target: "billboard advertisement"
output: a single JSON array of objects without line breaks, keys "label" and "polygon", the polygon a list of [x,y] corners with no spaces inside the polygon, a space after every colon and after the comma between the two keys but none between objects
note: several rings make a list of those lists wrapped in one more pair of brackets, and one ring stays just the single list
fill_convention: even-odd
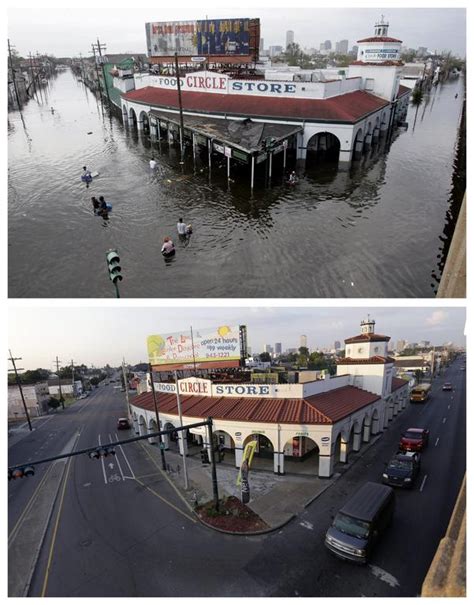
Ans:
[{"label": "billboard advertisement", "polygon": [[148,337],[147,342],[149,361],[156,371],[175,369],[200,368],[211,368],[236,367],[240,364],[241,352],[239,326],[220,326],[216,328],[203,330],[190,330],[168,334],[156,334]]},{"label": "billboard advertisement", "polygon": [[249,25],[251,20],[247,18],[234,18],[232,19],[219,19],[188,21],[154,22],[145,24],[146,32],[148,55],[154,57],[172,56],[176,51],[181,56],[243,56],[250,55],[250,30]]}]

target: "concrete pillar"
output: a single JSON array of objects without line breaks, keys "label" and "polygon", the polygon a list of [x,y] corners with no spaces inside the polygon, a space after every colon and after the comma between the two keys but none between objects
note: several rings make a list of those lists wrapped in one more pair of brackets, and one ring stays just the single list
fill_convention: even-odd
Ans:
[{"label": "concrete pillar", "polygon": [[138,426],[139,434],[142,435],[146,435],[147,431],[145,422],[144,421],[140,421],[138,422]]},{"label": "concrete pillar", "polygon": [[391,421],[393,418],[393,405],[390,405],[388,408],[388,421]]},{"label": "concrete pillar", "polygon": [[164,445],[164,449],[167,450],[169,449],[169,435],[162,435],[162,441]]},{"label": "concrete pillar", "polygon": [[133,426],[135,434],[138,435],[139,433],[139,428],[138,421],[135,417],[135,419],[133,419]]},{"label": "concrete pillar", "polygon": [[359,432],[354,432],[353,447],[353,451],[357,452],[358,451],[360,450],[361,444],[361,431],[357,431]]},{"label": "concrete pillar", "polygon": [[143,131],[144,128],[143,123],[143,119],[138,119],[137,117],[137,127],[138,131]]},{"label": "concrete pillar", "polygon": [[306,149],[304,137],[304,133],[298,133],[297,136],[297,147],[296,160],[300,159],[305,160],[306,158]]},{"label": "concrete pillar", "polygon": [[371,431],[372,435],[376,435],[380,432],[379,429],[379,420],[377,419],[378,420],[373,419],[371,423]]},{"label": "concrete pillar", "polygon": [[384,412],[383,427],[384,429],[388,427],[388,409],[389,408],[385,407]]},{"label": "concrete pillar", "polygon": [[340,462],[345,463],[347,463],[348,459],[348,453],[349,448],[348,446],[349,444],[341,439],[340,456]]},{"label": "concrete pillar", "polygon": [[334,456],[332,455],[321,455],[320,453],[319,460],[319,470],[318,477],[329,477],[333,474]]},{"label": "concrete pillar", "polygon": [[368,134],[365,136],[364,145],[364,150],[366,150],[370,149],[372,142],[372,134]]},{"label": "concrete pillar", "polygon": [[388,128],[388,121],[386,120],[385,122],[381,123],[380,127],[380,131],[383,132],[385,132]]},{"label": "concrete pillar", "polygon": [[274,466],[274,473],[276,474],[283,475],[284,473],[284,453],[282,452],[274,452],[273,456]]},{"label": "concrete pillar", "polygon": [[237,446],[236,444],[235,451],[235,465],[238,469],[241,466],[243,458],[243,451],[245,449],[241,446]]},{"label": "concrete pillar", "polygon": [[251,160],[251,190],[253,190],[254,186],[254,182],[255,164],[255,157],[256,156],[252,155]]},{"label": "concrete pillar", "polygon": [[379,138],[380,129],[377,126],[374,130],[373,135],[373,143],[375,144],[378,142]]},{"label": "concrete pillar", "polygon": [[348,149],[350,150],[340,150],[339,155],[339,159],[338,168],[341,170],[348,169],[350,166],[352,159],[352,150]]},{"label": "concrete pillar", "polygon": [[363,151],[363,141],[355,141],[354,146],[352,158],[354,160],[358,160],[361,158]]},{"label": "concrete pillar", "polygon": [[363,428],[362,441],[365,443],[369,442],[370,438],[370,427],[371,429],[370,422],[368,425],[364,424]]}]

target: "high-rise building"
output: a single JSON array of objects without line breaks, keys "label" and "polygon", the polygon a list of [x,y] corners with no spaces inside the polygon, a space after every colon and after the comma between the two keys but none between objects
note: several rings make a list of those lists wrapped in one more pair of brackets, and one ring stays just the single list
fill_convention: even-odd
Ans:
[{"label": "high-rise building", "polygon": [[268,52],[269,56],[272,57],[280,55],[283,51],[283,50],[282,46],[276,45],[269,47]]},{"label": "high-rise building", "polygon": [[300,338],[300,347],[306,347],[307,349],[307,336],[305,335],[301,335]]},{"label": "high-rise building", "polygon": [[341,342],[339,341],[335,341],[334,344],[334,348],[336,351],[341,350]]},{"label": "high-rise building", "polygon": [[330,40],[326,40],[324,43],[324,46],[325,50],[331,50],[332,46],[331,42]]},{"label": "high-rise building", "polygon": [[282,344],[280,343],[275,343],[275,354],[277,355],[281,355],[282,351]]},{"label": "high-rise building", "polygon": [[335,52],[339,54],[347,54],[348,50],[348,40],[342,40],[338,42],[336,42]]},{"label": "high-rise building", "polygon": [[290,30],[289,29],[286,33],[286,43],[285,50],[289,45],[294,43],[294,31]]},{"label": "high-rise building", "polygon": [[264,54],[264,38],[260,38],[260,46],[259,48],[260,54]]},{"label": "high-rise building", "polygon": [[264,347],[264,352],[273,353],[273,347],[269,344],[265,344]]}]

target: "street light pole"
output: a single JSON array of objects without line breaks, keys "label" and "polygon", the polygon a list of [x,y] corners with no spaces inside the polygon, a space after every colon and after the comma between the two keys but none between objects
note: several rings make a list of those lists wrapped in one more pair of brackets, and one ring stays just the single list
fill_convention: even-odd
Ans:
[{"label": "street light pole", "polygon": [[56,359],[56,367],[57,371],[59,388],[60,402],[64,411],[64,399],[62,395],[61,383],[61,379],[59,375],[59,363],[60,363],[57,356]]},{"label": "street light pole", "polygon": [[212,477],[212,481],[214,500],[215,508],[217,512],[219,509],[218,486],[217,479],[217,475],[215,459],[214,445],[213,436],[212,425],[213,425],[211,416],[207,419],[208,423],[208,438],[210,446],[211,469]]},{"label": "street light pole", "polygon": [[[188,490],[188,481],[186,461],[185,443],[184,436],[184,431],[181,431],[180,437],[181,437],[182,454],[183,460],[183,468],[185,489]],[[174,374],[176,387],[177,403],[180,425],[183,426],[180,397],[178,380],[177,376],[177,372],[175,369]]]}]

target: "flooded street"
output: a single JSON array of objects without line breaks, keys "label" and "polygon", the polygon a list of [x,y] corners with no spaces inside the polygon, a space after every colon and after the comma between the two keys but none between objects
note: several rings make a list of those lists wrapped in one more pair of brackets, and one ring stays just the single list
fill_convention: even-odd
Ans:
[{"label": "flooded street", "polygon": [[[449,215],[457,133],[464,95],[462,78],[437,86],[419,108],[415,124],[415,107],[408,111],[408,130],[398,130],[388,152],[380,150],[355,165],[350,172],[337,171],[331,166],[298,167],[300,182],[292,189],[277,175],[269,189],[260,183],[251,195],[248,178],[236,178],[228,187],[225,168],[213,168],[210,180],[205,163],[194,164],[189,151],[184,166],[179,167],[178,147],[152,145],[149,139],[123,127],[119,118],[108,114],[90,91],[67,70],[51,80],[40,101],[30,100],[21,113],[9,112],[9,297],[114,297],[114,288],[108,277],[105,254],[108,248],[118,248],[124,277],[120,287],[121,297],[433,297],[436,291],[443,234]],[[113,206],[108,222],[93,214],[90,197],[103,195]],[[170,234],[178,247],[174,259],[165,262],[160,253],[163,238]],[[175,225],[180,216],[195,228],[190,240],[179,242]],[[101,174],[87,189],[80,179],[83,164]],[[159,165],[151,174],[148,163],[153,154]]]}]

